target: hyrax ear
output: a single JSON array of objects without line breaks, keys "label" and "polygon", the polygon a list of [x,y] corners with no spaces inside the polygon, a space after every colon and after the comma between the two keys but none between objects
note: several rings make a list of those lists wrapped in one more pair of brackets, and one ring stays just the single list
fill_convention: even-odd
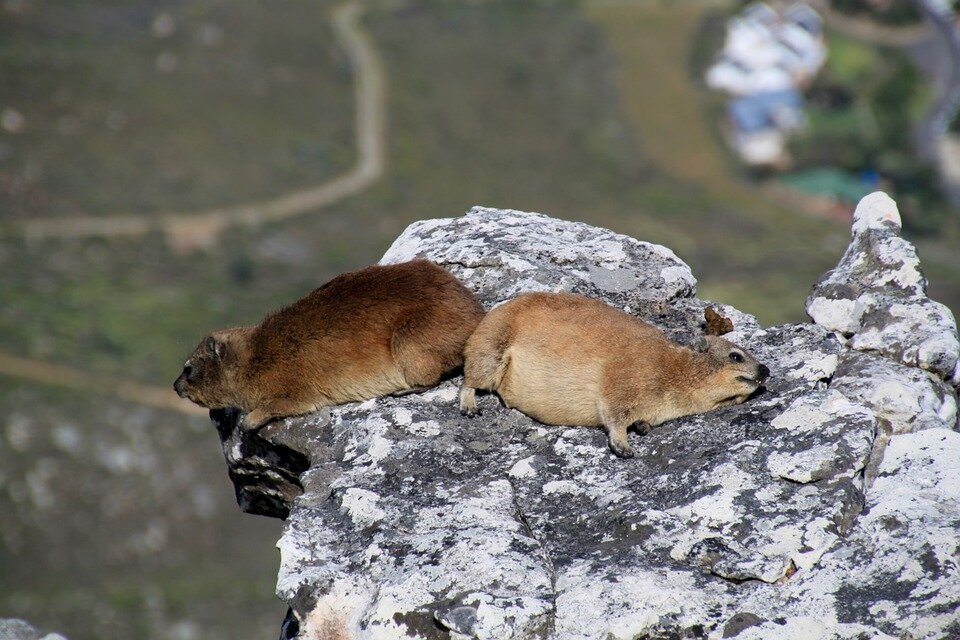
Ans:
[{"label": "hyrax ear", "polygon": [[689,345],[692,350],[699,352],[707,352],[709,349],[709,342],[705,336],[701,335],[695,338]]},{"label": "hyrax ear", "polygon": [[223,360],[227,350],[227,343],[221,339],[219,340],[214,336],[212,335],[207,338],[205,346],[206,349],[219,360]]},{"label": "hyrax ear", "polygon": [[704,311],[704,315],[706,323],[706,335],[721,336],[732,331],[734,326],[732,321],[718,312],[712,307],[707,307]]}]

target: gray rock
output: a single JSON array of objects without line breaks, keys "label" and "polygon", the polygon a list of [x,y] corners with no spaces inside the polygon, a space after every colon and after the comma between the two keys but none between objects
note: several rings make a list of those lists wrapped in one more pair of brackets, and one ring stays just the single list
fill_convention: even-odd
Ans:
[{"label": "gray rock", "polygon": [[844,353],[831,385],[852,400],[869,406],[888,434],[901,434],[925,429],[954,425],[957,420],[957,398],[952,388],[935,375],[921,369],[909,367],[875,354],[848,350]]},{"label": "gray rock", "polygon": [[695,295],[696,281],[689,268],[670,249],[580,223],[557,220],[540,214],[475,207],[463,217],[421,221],[410,225],[386,252],[380,263],[402,262],[418,257],[427,257],[445,266],[470,285],[485,304],[491,306],[530,291],[565,291],[602,298],[621,308],[655,308],[657,304]]},{"label": "gray rock", "polygon": [[[637,457],[622,461],[611,454],[600,429],[546,427],[484,395],[479,398],[482,416],[468,419],[457,412],[457,377],[425,393],[369,400],[274,423],[256,433],[240,433],[236,411],[214,412],[239,502],[248,511],[286,518],[277,593],[291,607],[281,638],[681,638],[816,638],[953,637],[960,598],[956,573],[960,477],[957,473],[956,395],[934,357],[904,358],[911,345],[861,351],[837,332],[865,334],[880,307],[864,303],[863,291],[925,307],[918,265],[909,261],[892,219],[859,215],[846,277],[846,308],[863,307],[833,324],[817,310],[817,323],[761,328],[753,317],[721,306],[736,328],[729,337],[752,351],[773,372],[765,391],[743,405],[677,420],[629,438]],[[464,217],[415,223],[387,251],[385,263],[425,256],[445,265],[478,294],[488,308],[525,290],[567,290],[598,297],[653,322],[681,341],[701,330],[705,301],[695,298],[695,279],[671,251],[606,231],[534,214],[476,208]],[[917,326],[916,334],[957,340],[954,326]],[[897,259],[856,252],[881,241],[900,251]]]},{"label": "gray rock", "polygon": [[9,618],[6,619],[0,618],[0,640],[66,640],[65,637],[57,633],[49,633],[45,634],[36,630],[33,626],[21,619]]},{"label": "gray rock", "polygon": [[854,214],[852,241],[838,265],[814,286],[806,302],[807,313],[814,322],[828,329],[852,337],[853,348],[882,354],[908,365],[932,371],[955,386],[960,386],[960,346],[955,319],[949,309],[927,297],[927,283],[914,247],[900,236],[901,222],[895,202],[882,192],[876,192],[862,199]]}]

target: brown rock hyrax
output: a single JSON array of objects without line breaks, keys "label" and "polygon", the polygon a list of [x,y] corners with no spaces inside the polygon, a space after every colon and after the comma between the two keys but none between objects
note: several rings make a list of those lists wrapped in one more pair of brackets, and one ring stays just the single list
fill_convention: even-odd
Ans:
[{"label": "brown rock hyrax", "polygon": [[717,336],[702,336],[692,349],[672,342],[657,328],[597,300],[569,294],[534,293],[520,296],[489,312],[467,343],[459,408],[467,415],[477,412],[475,393],[477,389],[496,391],[508,407],[515,408],[545,424],[560,425],[605,426],[612,451],[623,458],[634,455],[627,441],[627,428],[637,422],[653,427],[671,419],[744,402],[769,375],[769,370],[745,350]]},{"label": "brown rock hyrax", "polygon": [[455,277],[431,261],[417,260],[395,265],[373,266],[338,276],[294,303],[266,317],[259,325],[217,331],[204,338],[186,362],[173,387],[179,395],[207,408],[237,407],[246,413],[241,424],[246,429],[256,428],[276,417],[304,414],[326,406],[436,386],[443,375],[463,365],[463,347],[485,312],[476,299]]}]

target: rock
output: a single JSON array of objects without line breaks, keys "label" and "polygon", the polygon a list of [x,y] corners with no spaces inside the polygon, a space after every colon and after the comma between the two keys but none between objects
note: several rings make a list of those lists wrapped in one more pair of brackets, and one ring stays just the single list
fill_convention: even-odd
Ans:
[{"label": "rock", "polygon": [[960,467],[955,463],[960,457],[960,433],[940,427],[893,437],[887,449],[876,480],[868,494],[866,508],[847,538],[837,542],[821,559],[817,570],[784,586],[782,616],[788,619],[816,612],[844,620],[868,621],[888,634],[879,637],[940,638],[960,638],[960,582],[957,578],[957,542],[960,529]]},{"label": "rock", "polygon": [[960,346],[955,319],[949,309],[927,297],[927,283],[914,247],[900,236],[901,222],[895,202],[880,191],[862,198],[854,214],[852,241],[838,265],[814,286],[806,302],[807,313],[816,324],[851,337],[853,348],[882,354],[910,366],[929,370],[956,386],[960,385]]},{"label": "rock", "polygon": [[[609,452],[602,429],[546,427],[484,395],[478,399],[483,416],[465,419],[457,410],[457,377],[421,394],[368,400],[274,423],[254,434],[239,431],[237,412],[214,412],[242,509],[286,518],[277,593],[291,607],[280,638],[550,638],[563,639],[660,637],[817,638],[951,637],[957,629],[956,534],[958,530],[956,392],[944,379],[946,348],[954,325],[928,326],[922,317],[913,335],[942,340],[927,356],[906,358],[910,340],[863,352],[838,332],[861,335],[874,323],[884,331],[875,301],[887,295],[912,308],[930,308],[903,243],[892,203],[872,195],[858,216],[852,248],[819,290],[841,291],[831,280],[844,267],[845,306],[864,310],[846,333],[820,315],[817,323],[760,328],[755,319],[728,306],[713,305],[735,325],[727,337],[749,349],[772,370],[766,390],[746,404],[677,420],[629,437],[637,457],[622,461]],[[385,263],[421,256],[438,261],[460,277],[489,308],[525,290],[566,290],[598,297],[648,320],[682,341],[703,330],[706,301],[697,299],[691,271],[669,250],[584,225],[521,212],[475,208],[464,217],[415,223],[389,248]],[[881,259],[868,252],[882,240],[898,250]]]},{"label": "rock", "polygon": [[689,268],[669,249],[581,223],[556,220],[540,214],[475,207],[463,217],[416,222],[408,227],[386,252],[380,263],[395,263],[425,256],[442,264],[471,285],[483,302],[490,306],[529,291],[565,291],[602,298],[621,308],[647,307],[696,294],[696,281]]},{"label": "rock", "polygon": [[830,387],[839,391],[852,400],[863,404],[871,409],[887,433],[900,434],[957,424],[957,398],[952,388],[937,377],[924,370],[905,366],[876,354],[847,350],[843,355]]},{"label": "rock", "polygon": [[35,628],[24,620],[12,618],[6,619],[0,618],[0,640],[66,640],[65,637],[57,633],[49,633],[45,634],[36,630]]}]

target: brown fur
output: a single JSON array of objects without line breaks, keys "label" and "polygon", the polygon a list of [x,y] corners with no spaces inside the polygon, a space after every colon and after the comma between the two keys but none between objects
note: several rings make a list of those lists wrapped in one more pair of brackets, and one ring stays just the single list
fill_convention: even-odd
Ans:
[{"label": "brown fur", "polygon": [[717,336],[702,337],[696,350],[671,342],[659,329],[599,301],[568,294],[535,293],[523,295],[491,311],[470,338],[465,349],[464,382],[460,397],[461,410],[468,415],[476,412],[475,390],[497,391],[508,407],[513,407],[546,424],[561,425],[605,426],[608,432],[611,449],[623,458],[634,455],[626,439],[627,427],[638,422],[652,427],[677,417],[699,413],[745,401],[762,383],[769,371],[744,350]]},{"label": "brown fur", "polygon": [[220,330],[204,338],[187,361],[174,386],[179,395],[207,408],[237,407],[247,413],[242,423],[246,429],[259,427],[275,417],[304,414],[322,407],[435,386],[443,375],[461,366],[464,344],[483,316],[483,309],[471,293],[455,277],[431,261],[417,260],[396,265],[374,266],[338,276],[291,305],[265,318],[258,326]]}]

